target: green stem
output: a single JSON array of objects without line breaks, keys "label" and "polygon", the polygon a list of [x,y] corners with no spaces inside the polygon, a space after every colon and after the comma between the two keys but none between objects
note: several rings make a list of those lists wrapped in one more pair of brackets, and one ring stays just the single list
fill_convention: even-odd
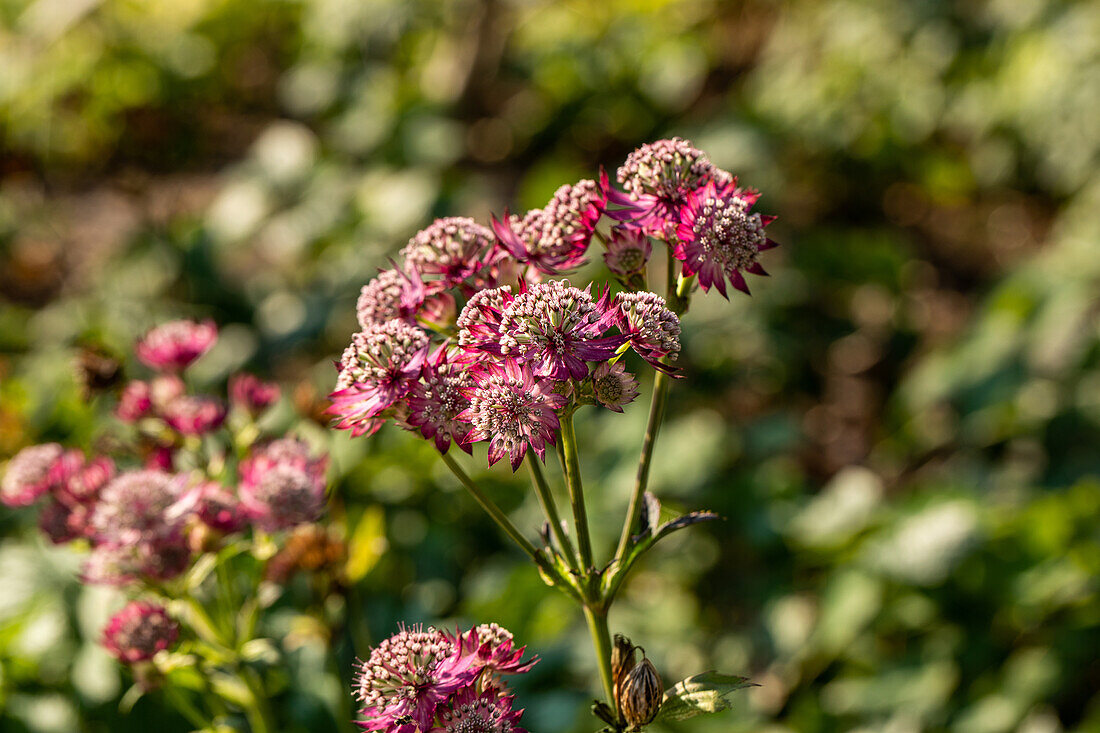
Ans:
[{"label": "green stem", "polygon": [[657,371],[654,382],[653,392],[647,424],[642,446],[633,492],[631,496],[625,521],[615,555],[616,560],[622,560],[626,555],[640,515],[643,497],[647,487],[655,443],[664,414],[670,378],[664,371]]},{"label": "green stem", "polygon": [[573,416],[570,411],[562,421],[560,437],[566,462],[565,471],[579,549],[582,574],[586,575],[593,566],[593,557],[577,450],[577,441],[574,426]]},{"label": "green stem", "polygon": [[547,517],[552,532],[562,550],[567,563],[574,570],[578,569],[576,551],[568,535],[564,532],[560,515],[548,484],[540,461],[533,451],[528,451],[526,460],[535,487],[537,496]]},{"label": "green stem", "polygon": [[207,729],[211,727],[211,721],[183,694],[171,684],[166,684],[163,688],[165,694],[168,698],[175,709],[183,715],[188,721],[198,729],[203,730]]},{"label": "green stem", "polygon": [[617,710],[614,693],[614,688],[611,665],[612,644],[609,630],[606,610],[602,611],[595,610],[586,604],[583,610],[592,639],[596,653],[599,672],[607,703],[613,712]]},{"label": "green stem", "polygon": [[512,540],[516,542],[536,563],[542,565],[543,563],[538,551],[532,543],[524,537],[502,510],[491,500],[448,453],[442,453],[441,456],[444,462],[479,504]]},{"label": "green stem", "polygon": [[241,680],[249,690],[252,704],[245,708],[245,713],[253,733],[270,733],[276,729],[273,716],[260,677],[254,670],[246,668],[240,671],[238,675]]}]

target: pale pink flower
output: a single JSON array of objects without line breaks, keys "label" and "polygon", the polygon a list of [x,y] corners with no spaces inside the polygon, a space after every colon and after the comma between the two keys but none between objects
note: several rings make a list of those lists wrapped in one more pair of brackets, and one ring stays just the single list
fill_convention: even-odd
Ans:
[{"label": "pale pink flower", "polygon": [[595,397],[598,402],[609,409],[619,413],[623,412],[623,406],[633,401],[638,395],[638,383],[635,377],[625,370],[624,364],[620,361],[612,365],[607,362],[600,364],[594,371],[592,377],[592,384]]},{"label": "pale pink flower", "polygon": [[178,371],[184,369],[210,349],[217,339],[217,328],[212,321],[197,322],[186,320],[179,320],[166,323],[151,329],[140,339],[135,348],[135,352],[139,360],[153,369],[167,371]]},{"label": "pale pink flower", "polygon": [[280,388],[277,383],[263,381],[256,376],[248,373],[239,373],[229,378],[228,389],[230,402],[254,416],[258,415],[279,400],[280,394]]},{"label": "pale pink flower", "polygon": [[304,441],[288,438],[284,438],[259,446],[239,465],[240,478],[239,493],[241,508],[265,531],[275,531],[314,521],[322,514],[325,504],[325,474],[327,466],[327,457],[314,458]]},{"label": "pale pink flower", "polygon": [[60,473],[63,469],[62,460],[65,451],[59,443],[48,443],[24,448],[9,461],[0,486],[0,501],[9,506],[26,506],[31,504],[58,484],[63,477]]}]

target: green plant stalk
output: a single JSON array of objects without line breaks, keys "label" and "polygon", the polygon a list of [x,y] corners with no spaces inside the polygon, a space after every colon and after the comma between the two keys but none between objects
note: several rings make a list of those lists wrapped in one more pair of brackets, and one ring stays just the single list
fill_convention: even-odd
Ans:
[{"label": "green plant stalk", "polygon": [[654,381],[653,393],[633,491],[615,555],[615,560],[622,560],[627,553],[640,516],[643,496],[647,488],[652,458],[657,437],[664,415],[670,380],[669,375],[662,371],[657,371]]},{"label": "green plant stalk", "polygon": [[552,532],[563,552],[567,563],[574,570],[578,569],[578,557],[575,549],[568,535],[563,531],[561,518],[541,465],[538,458],[533,451],[528,451],[526,460],[538,498],[546,516]]},{"label": "green plant stalk", "polygon": [[596,653],[599,672],[607,704],[617,714],[611,665],[612,645],[606,610],[600,611],[585,604],[583,610]]},{"label": "green plant stalk", "polygon": [[572,412],[569,412],[562,421],[560,434],[565,460],[565,471],[577,538],[582,575],[587,579],[588,575],[594,564],[583,489],[580,472],[576,437]]},{"label": "green plant stalk", "polygon": [[505,514],[481,489],[460,466],[449,453],[442,453],[441,457],[444,462],[478,503],[513,541],[539,565],[543,564],[536,547],[528,540],[522,534]]},{"label": "green plant stalk", "polygon": [[183,715],[188,721],[198,729],[205,730],[211,727],[211,721],[182,693],[171,683],[167,683],[162,687],[166,696],[170,701],[175,709]]},{"label": "green plant stalk", "polygon": [[245,667],[238,672],[238,677],[249,690],[252,704],[245,708],[245,713],[253,733],[270,733],[277,730],[272,712],[268,703],[266,694],[263,688],[262,681],[254,670]]}]

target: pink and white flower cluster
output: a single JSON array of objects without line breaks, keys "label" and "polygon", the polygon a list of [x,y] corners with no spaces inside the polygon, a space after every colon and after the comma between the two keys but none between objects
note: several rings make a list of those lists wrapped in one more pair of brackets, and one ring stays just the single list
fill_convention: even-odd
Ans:
[{"label": "pink and white flower cluster", "polygon": [[[560,430],[559,414],[582,404],[600,404],[618,412],[638,395],[638,382],[621,360],[630,349],[655,368],[668,371],[679,350],[680,320],[662,297],[645,289],[644,273],[654,238],[665,242],[686,278],[697,276],[700,286],[727,294],[727,283],[747,292],[742,272],[765,274],[756,256],[775,244],[762,233],[771,218],[750,212],[759,194],[736,186],[736,177],[719,169],[687,141],[675,137],[640,147],[617,172],[625,193],[613,189],[606,174],[559,188],[545,207],[491,221],[491,229],[464,217],[441,218],[409,240],[398,261],[363,287],[356,307],[360,329],[339,359],[336,389],[330,396],[336,427],[369,436],[390,419],[430,440],[445,454],[453,443],[469,453],[474,442],[487,442],[490,465],[507,456],[514,471],[530,449],[541,458]],[[584,265],[591,244],[602,241],[606,266],[626,290],[613,295],[611,288],[576,287],[566,279],[552,279]],[[605,218],[613,225],[606,235],[598,227]]]},{"label": "pink and white flower cluster", "polygon": [[453,633],[419,625],[402,629],[372,649],[368,658],[359,663],[356,679],[356,696],[360,703],[360,725],[364,730],[391,733],[527,733],[519,724],[523,710],[513,710],[513,700],[502,677],[528,672],[538,659],[523,660],[525,647],[516,648],[511,633],[496,624],[484,624],[466,631]]},{"label": "pink and white flower cluster", "polygon": [[[122,388],[115,414],[134,428],[130,440],[122,440],[117,454],[86,457],[82,451],[51,443],[27,447],[10,460],[0,482],[0,501],[12,507],[43,502],[38,526],[53,543],[85,542],[91,550],[83,571],[87,581],[121,586],[172,579],[190,567],[196,535],[241,533],[252,527],[270,533],[318,520],[325,508],[327,458],[314,456],[304,442],[288,438],[246,445],[243,457],[235,464],[228,458],[235,441],[224,421],[227,408],[218,407],[215,421],[203,416],[208,405],[225,403],[206,395],[188,395],[181,371],[211,346],[218,335],[212,324],[176,321],[148,332],[134,350],[145,364],[162,371],[146,381],[131,381]],[[229,402],[247,425],[278,399],[278,386],[241,373],[229,379]],[[135,456],[145,455],[143,462],[120,469]],[[217,475],[208,475],[203,466],[220,465]],[[205,443],[192,440],[197,433],[209,437]]]}]

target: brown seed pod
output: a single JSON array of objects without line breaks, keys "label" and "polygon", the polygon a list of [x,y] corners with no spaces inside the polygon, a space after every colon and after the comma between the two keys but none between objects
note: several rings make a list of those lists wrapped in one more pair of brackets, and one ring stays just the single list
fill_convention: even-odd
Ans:
[{"label": "brown seed pod", "polygon": [[661,679],[654,665],[644,655],[642,661],[634,665],[622,678],[616,688],[616,696],[622,718],[631,731],[640,730],[655,718],[661,706],[663,698],[663,687]]}]

